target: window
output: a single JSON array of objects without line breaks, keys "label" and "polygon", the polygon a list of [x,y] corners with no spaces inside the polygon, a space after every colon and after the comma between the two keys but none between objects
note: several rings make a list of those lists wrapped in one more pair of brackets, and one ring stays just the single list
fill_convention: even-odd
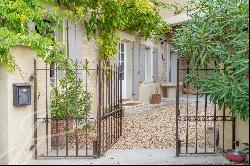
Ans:
[{"label": "window", "polygon": [[119,65],[121,65],[122,71],[122,80],[124,80],[124,71],[125,63],[124,65],[125,61],[125,47],[124,43],[120,43],[119,46]]},{"label": "window", "polygon": [[152,53],[151,48],[146,48],[145,61],[145,82],[150,82],[154,81],[152,79]]}]

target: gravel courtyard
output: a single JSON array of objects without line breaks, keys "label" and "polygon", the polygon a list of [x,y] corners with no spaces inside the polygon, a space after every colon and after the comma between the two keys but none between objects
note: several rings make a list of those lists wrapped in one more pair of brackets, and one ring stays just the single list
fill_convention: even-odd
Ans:
[{"label": "gravel courtyard", "polygon": [[[167,165],[220,165],[232,165],[226,158],[219,154],[213,155],[196,155],[177,157],[175,155],[175,113],[175,104],[164,104],[164,105],[137,107],[139,108],[130,109],[125,111],[125,115],[123,119],[123,135],[113,147],[104,154],[101,158],[95,159],[75,159],[69,160],[65,159],[59,160],[33,160],[23,164],[43,165],[48,164],[69,165],[80,165],[84,164],[89,165],[120,165],[118,164],[127,165],[146,165],[150,164]],[[204,142],[199,140],[204,140],[204,121],[202,124],[198,124],[198,147],[204,148]],[[194,123],[195,122],[189,124],[189,131],[190,149],[194,147],[195,136]],[[181,123],[179,128],[180,130],[180,135],[181,139],[184,139],[186,135],[186,127],[185,123]],[[180,106],[181,115],[185,115],[186,107],[187,105],[184,104]],[[190,115],[195,115],[195,106],[189,105]],[[212,131],[210,126],[213,125],[207,122],[207,134]],[[207,147],[211,146],[213,141],[210,140],[208,135]],[[203,115],[204,111],[200,111],[204,108],[199,106],[199,115]],[[212,115],[212,110],[210,107],[207,111],[207,115]],[[80,146],[86,145],[81,141]]]},{"label": "gravel courtyard", "polygon": [[[119,141],[111,148],[116,149],[171,149],[175,148],[176,127],[175,123],[176,117],[176,113],[175,104],[166,104],[155,106],[154,108],[141,111],[140,108],[135,109],[127,110],[123,119],[123,134]],[[205,129],[204,122],[198,122],[197,125],[198,126],[197,133],[198,147],[203,149],[204,145]],[[188,134],[189,138],[189,148],[195,148],[195,122],[189,122],[189,130]],[[207,122],[206,126],[207,142],[207,147],[213,147],[213,134],[212,122]],[[179,131],[180,139],[184,140],[186,136],[186,122],[181,122],[179,125]],[[195,107],[189,104],[189,115],[195,115]],[[185,115],[186,107],[185,103],[180,106],[181,115]],[[204,111],[200,111],[205,108],[201,106],[198,111],[198,115],[204,114]],[[208,106],[207,115],[212,115],[212,108]]]}]

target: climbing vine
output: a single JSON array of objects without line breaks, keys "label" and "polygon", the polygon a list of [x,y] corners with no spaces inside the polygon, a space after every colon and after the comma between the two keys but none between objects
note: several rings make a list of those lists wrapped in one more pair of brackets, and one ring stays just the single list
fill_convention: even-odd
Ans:
[{"label": "climbing vine", "polygon": [[[170,8],[176,7],[177,6],[161,3],[156,0],[0,0],[0,65],[7,64],[7,68],[11,71],[15,69],[15,61],[10,53],[10,49],[18,45],[28,46],[35,50],[38,56],[44,59],[44,61],[49,63],[54,62],[63,62],[65,59],[65,48],[61,41],[54,39],[55,27],[62,29],[61,21],[66,20],[83,25],[87,35],[88,39],[95,38],[100,48],[100,57],[104,60],[109,60],[113,58],[117,51],[117,46],[119,42],[119,31],[126,31],[130,33],[135,33],[145,39],[152,38],[159,39],[160,36],[170,30],[163,19],[161,18],[157,7],[161,5]],[[33,23],[37,27],[31,30],[30,26]]]}]

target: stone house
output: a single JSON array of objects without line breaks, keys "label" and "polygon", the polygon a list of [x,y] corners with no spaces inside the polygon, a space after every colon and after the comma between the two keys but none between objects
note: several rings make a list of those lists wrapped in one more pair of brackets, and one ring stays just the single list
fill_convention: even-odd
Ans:
[{"label": "stone house", "polygon": [[[119,51],[114,60],[112,61],[118,63],[123,66],[122,97],[124,99],[149,104],[152,96],[157,91],[164,97],[174,98],[175,96],[176,68],[176,55],[174,55],[174,48],[169,41],[169,38],[163,35],[162,42],[156,45],[152,39],[145,41],[135,34],[131,34],[124,32],[120,32],[121,41],[119,45]],[[66,21],[63,24],[63,32],[56,33],[55,37],[67,43],[67,32],[69,37],[68,41],[69,45],[69,56],[75,61],[81,62],[86,59],[89,61],[91,66],[95,66],[97,64],[99,56],[99,51],[95,39],[88,40],[82,29],[79,25],[68,24],[68,32],[66,29]],[[174,12],[167,9],[159,9],[161,17],[171,25],[180,24],[188,18],[185,13],[174,15]],[[180,2],[175,0],[164,0],[163,2],[171,3]],[[184,5],[185,1],[181,1]],[[92,87],[94,92],[95,87]]]},{"label": "stone house", "polygon": [[[124,99],[147,104],[151,102],[152,95],[158,90],[162,97],[175,99],[176,91],[176,75],[177,71],[176,67],[177,55],[175,54],[174,47],[170,42],[170,38],[166,34],[161,43],[156,44],[151,40],[144,41],[136,35],[124,32],[120,32],[121,41],[119,45],[119,51],[116,57],[113,61],[118,63],[123,66],[124,72],[123,79],[122,98]],[[11,51],[17,62],[23,65],[22,69],[25,73],[22,78],[18,72],[8,73],[4,70],[4,67],[0,67],[0,156],[0,164],[4,163],[15,164],[34,158],[33,145],[33,136],[34,122],[33,104],[25,108],[19,108],[13,107],[12,102],[13,97],[12,94],[12,84],[18,82],[26,82],[33,83],[29,79],[33,72],[30,66],[33,66],[33,58],[38,61],[37,66],[40,68],[45,68],[45,63],[38,59],[32,50],[26,47],[19,46]],[[99,56],[99,49],[94,39],[88,40],[80,25],[74,25],[70,23],[67,31],[65,21],[63,31],[55,34],[55,38],[61,39],[67,44],[67,32],[69,37],[68,41],[69,55],[72,59],[80,62],[86,59],[90,62],[90,66],[95,67],[98,62]],[[166,9],[160,9],[160,13],[163,19],[172,26],[179,25],[188,19],[186,13],[175,15],[174,12]],[[45,98],[45,83],[43,75],[39,75],[39,82],[38,87],[41,100],[38,101],[39,110],[43,111],[46,109],[44,104]],[[96,77],[92,76],[89,81],[89,89],[93,94],[93,101],[97,101],[96,88]],[[247,132],[250,125],[237,120],[236,132],[244,128]],[[40,133],[43,137],[39,146],[43,147],[47,146],[44,138],[45,134],[45,125],[41,125],[40,128],[42,132]],[[242,143],[250,138],[247,134],[235,133]],[[180,0],[160,0],[169,3],[180,2]],[[95,115],[95,109],[97,106],[97,102],[93,102],[92,111]],[[55,73],[51,72],[47,77],[55,78]],[[25,117],[23,123],[19,123],[23,117]],[[181,1],[184,5],[188,0]],[[27,56],[21,58],[22,53]]]}]

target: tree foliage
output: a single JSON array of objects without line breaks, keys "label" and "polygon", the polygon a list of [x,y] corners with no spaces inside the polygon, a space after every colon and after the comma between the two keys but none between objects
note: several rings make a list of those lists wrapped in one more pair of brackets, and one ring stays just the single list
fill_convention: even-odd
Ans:
[{"label": "tree foliage", "polygon": [[201,93],[208,94],[213,102],[219,104],[220,108],[224,105],[231,110],[233,116],[240,114],[241,119],[245,120],[249,118],[249,65],[249,4],[248,0],[199,0],[190,11],[191,20],[176,30],[173,41],[176,46],[178,55],[185,57],[189,60],[190,64],[194,69],[197,65],[200,68],[212,68],[211,63],[212,61],[216,61],[215,72],[211,73],[202,72],[198,75],[194,72],[188,76],[187,81],[191,81],[196,85],[197,85]]},{"label": "tree foliage", "polygon": [[[15,46],[20,45],[28,46],[34,49],[40,57],[44,58],[48,62],[62,62],[65,57],[65,52],[64,45],[59,41],[52,39],[55,31],[55,26],[61,27],[62,20],[66,20],[83,25],[87,33],[88,38],[96,38],[97,42],[100,47],[100,55],[103,60],[109,60],[113,58],[117,51],[117,47],[119,40],[118,31],[126,31],[139,34],[142,38],[157,38],[169,30],[169,28],[159,14],[156,6],[163,5],[156,0],[0,0],[0,65],[7,64],[8,70],[14,70],[15,62],[9,51],[9,49]],[[30,31],[29,25],[32,21],[37,27],[37,30]],[[165,4],[165,7],[171,8],[174,6]]]}]

